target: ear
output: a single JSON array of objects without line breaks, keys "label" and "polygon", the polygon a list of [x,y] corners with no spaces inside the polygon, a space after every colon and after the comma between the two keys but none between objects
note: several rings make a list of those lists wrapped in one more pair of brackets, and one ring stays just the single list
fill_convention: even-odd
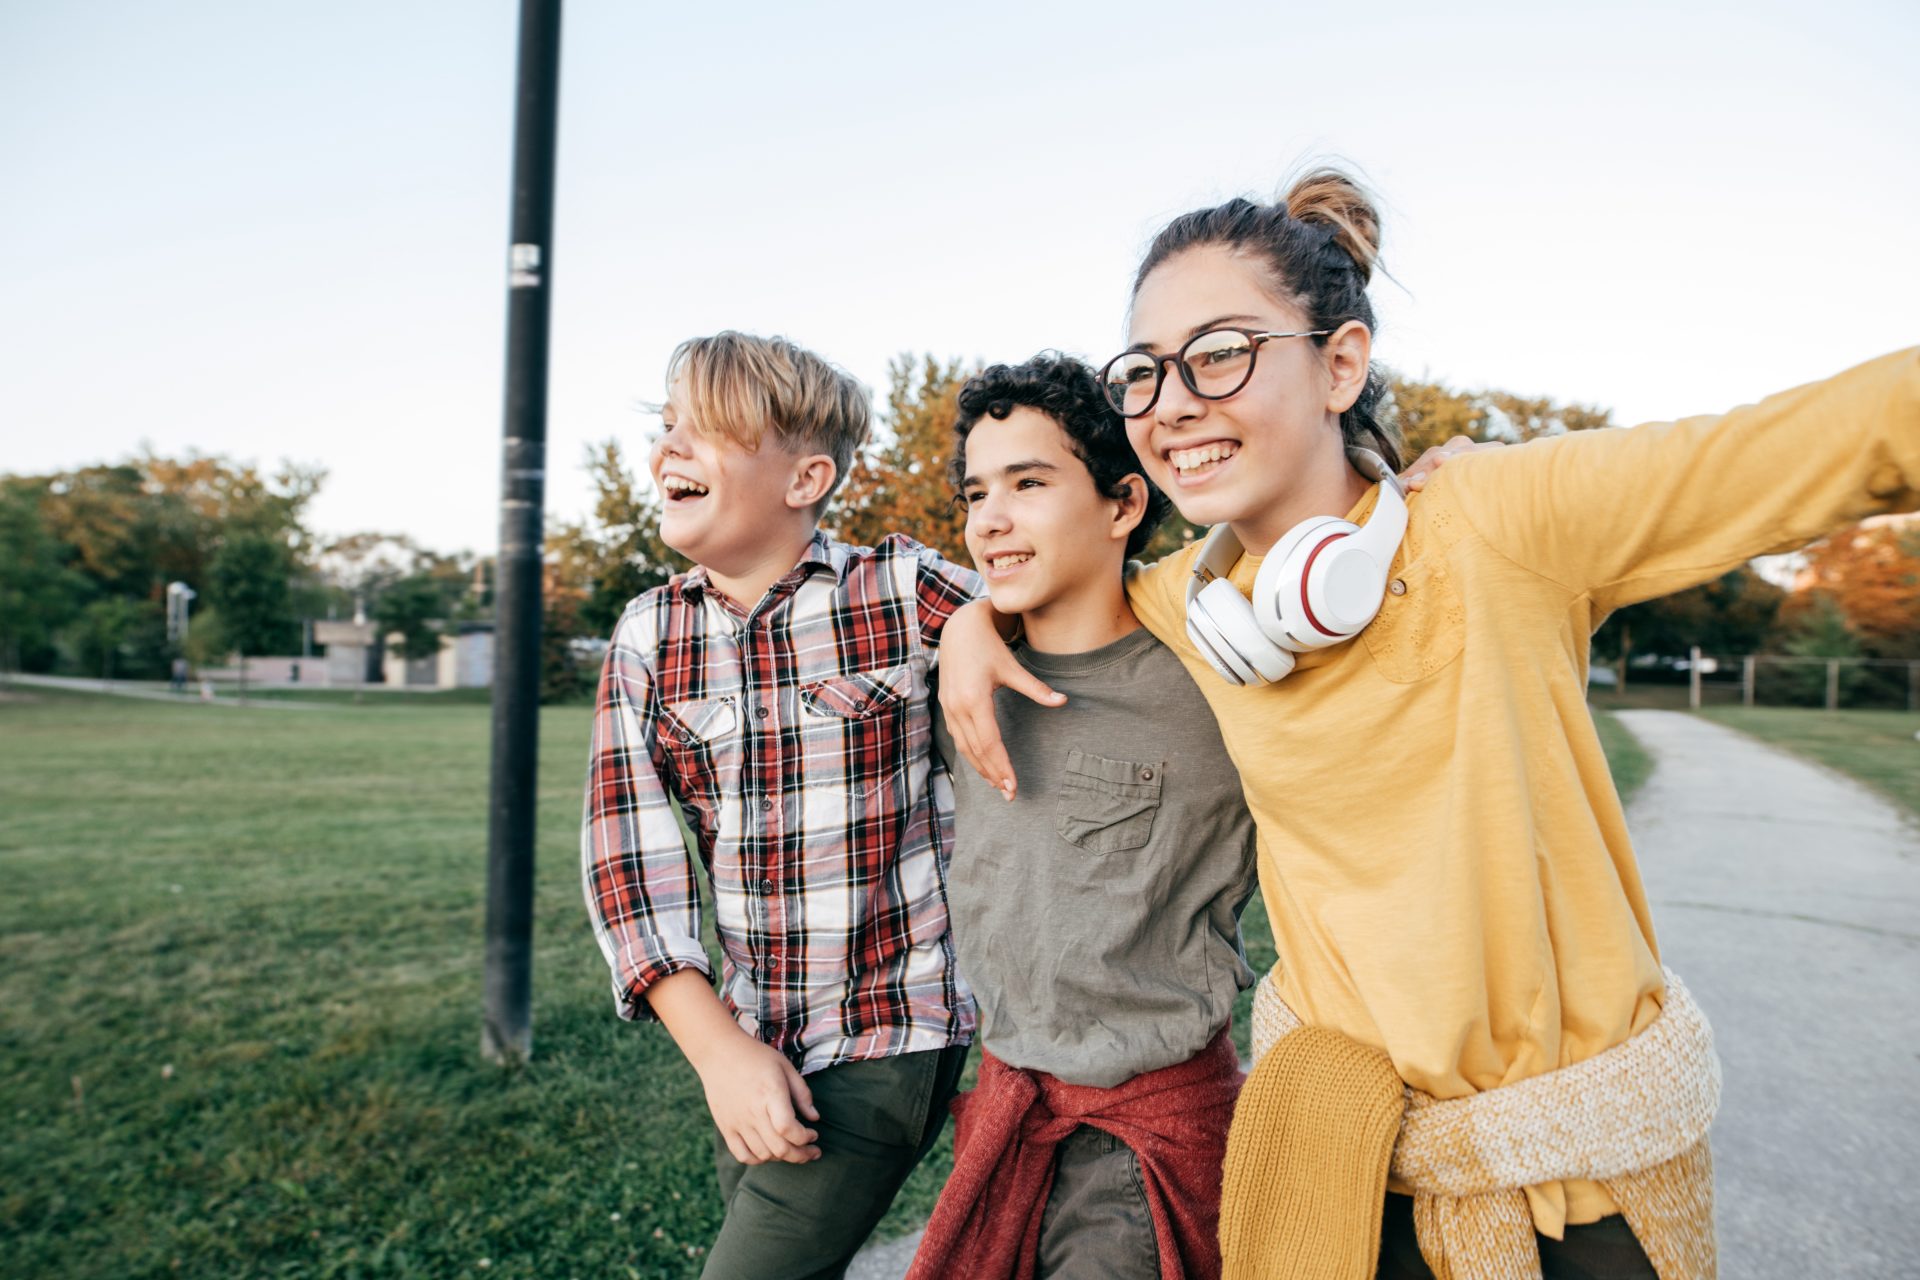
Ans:
[{"label": "ear", "polygon": [[1137,473],[1124,476],[1120,483],[1126,486],[1125,497],[1108,499],[1113,505],[1113,517],[1106,535],[1110,538],[1124,543],[1144,517],[1147,490],[1144,478]]},{"label": "ear", "polygon": [[1340,414],[1352,407],[1364,388],[1370,363],[1371,335],[1367,327],[1358,321],[1348,321],[1337,329],[1328,339],[1322,353],[1330,378],[1326,408],[1329,413]]},{"label": "ear", "polygon": [[809,509],[818,505],[832,489],[837,473],[837,466],[832,457],[824,454],[802,456],[796,462],[789,488],[785,496],[786,505],[793,509]]}]

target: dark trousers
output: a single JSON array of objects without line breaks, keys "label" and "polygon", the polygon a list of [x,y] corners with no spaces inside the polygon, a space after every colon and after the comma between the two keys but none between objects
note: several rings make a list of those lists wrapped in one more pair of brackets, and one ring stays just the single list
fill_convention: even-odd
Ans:
[{"label": "dark trousers", "polygon": [[[1657,1280],[1657,1275],[1624,1218],[1615,1214],[1590,1224],[1567,1226],[1562,1242],[1537,1235],[1543,1280]],[[1433,1273],[1420,1254],[1416,1238],[1412,1197],[1389,1193],[1385,1205],[1377,1280],[1433,1280]]]},{"label": "dark trousers", "polygon": [[1123,1141],[1101,1130],[1082,1125],[1058,1145],[1053,1184],[1043,1213],[1035,1275],[1040,1280],[1158,1280],[1160,1274],[1157,1238],[1136,1155]]},{"label": "dark trousers", "polygon": [[701,1274],[711,1280],[830,1280],[839,1277],[891,1204],[902,1183],[932,1147],[947,1120],[969,1049],[958,1047],[834,1065],[805,1077],[821,1120],[811,1126],[819,1132],[820,1159],[803,1165],[776,1161],[750,1166],[735,1160],[715,1130],[715,1158],[726,1216]]}]

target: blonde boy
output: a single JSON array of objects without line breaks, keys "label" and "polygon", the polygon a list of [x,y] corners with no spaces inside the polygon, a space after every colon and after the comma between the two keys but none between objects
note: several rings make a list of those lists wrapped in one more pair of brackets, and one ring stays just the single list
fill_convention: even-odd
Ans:
[{"label": "blonde boy", "polygon": [[[868,395],[851,377],[793,343],[728,332],[684,342],[672,356],[662,433],[649,462],[663,501],[662,539],[697,566],[633,600],[616,626],[599,687],[582,840],[585,895],[622,1018],[663,1022],[700,1077],[716,1127],[716,1157],[727,1214],[704,1274],[734,1278],[838,1276],[941,1130],[973,1031],[973,1005],[955,970],[944,885],[952,831],[951,781],[932,755],[928,679],[946,619],[979,590],[977,576],[898,534],[870,549],[845,546],[817,528],[820,515],[869,428]],[[723,960],[717,996],[701,939],[694,862],[674,815],[679,805],[710,881]]]}]

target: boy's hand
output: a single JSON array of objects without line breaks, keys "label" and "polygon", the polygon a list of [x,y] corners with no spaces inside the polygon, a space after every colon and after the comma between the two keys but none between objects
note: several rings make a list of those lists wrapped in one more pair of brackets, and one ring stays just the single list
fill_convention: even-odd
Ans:
[{"label": "boy's hand", "polygon": [[986,602],[977,600],[956,611],[945,623],[940,648],[939,699],[949,732],[966,762],[1011,802],[1017,791],[1017,782],[997,725],[993,697],[995,689],[1010,688],[1046,706],[1060,706],[1067,700],[1019,664],[994,625],[992,611]]},{"label": "boy's hand", "polygon": [[820,1157],[817,1131],[801,1123],[800,1116],[817,1123],[819,1116],[803,1077],[783,1054],[741,1032],[736,1040],[719,1049],[697,1067],[713,1119],[734,1159],[751,1166],[775,1160],[805,1164]]},{"label": "boy's hand", "polygon": [[1463,435],[1457,435],[1441,445],[1428,448],[1411,466],[1401,473],[1402,486],[1409,492],[1417,492],[1423,488],[1428,478],[1450,458],[1466,453],[1504,447],[1504,441],[1476,442]]},{"label": "boy's hand", "polygon": [[783,1055],[743,1031],[728,1014],[702,972],[686,969],[657,980],[645,996],[701,1079],[713,1119],[732,1155],[745,1165],[777,1160],[802,1164],[819,1158],[818,1133],[800,1123],[800,1115],[816,1123],[820,1118],[803,1077]]}]

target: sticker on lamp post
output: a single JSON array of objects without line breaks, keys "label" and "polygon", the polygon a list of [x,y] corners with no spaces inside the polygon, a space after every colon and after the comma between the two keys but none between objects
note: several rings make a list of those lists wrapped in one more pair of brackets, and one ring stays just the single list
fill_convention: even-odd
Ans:
[{"label": "sticker on lamp post", "polygon": [[538,287],[542,281],[539,271],[542,260],[542,246],[529,243],[516,243],[510,246],[510,267],[509,284],[511,289]]}]

